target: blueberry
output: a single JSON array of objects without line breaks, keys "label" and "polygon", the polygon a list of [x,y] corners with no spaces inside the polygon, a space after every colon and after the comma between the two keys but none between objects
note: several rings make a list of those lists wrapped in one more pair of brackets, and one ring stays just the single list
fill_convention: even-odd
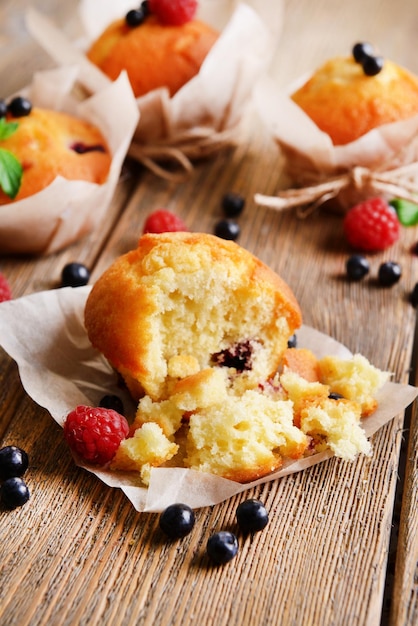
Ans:
[{"label": "blueberry", "polygon": [[6,116],[8,108],[7,105],[6,101],[4,99],[0,99],[0,118],[4,118]]},{"label": "blueberry", "polygon": [[102,397],[99,403],[99,406],[105,408],[113,410],[117,412],[122,415],[124,414],[124,408],[122,400],[116,395],[109,394]]},{"label": "blueberry", "polygon": [[418,283],[416,283],[410,295],[410,301],[413,307],[417,308],[418,306]]},{"label": "blueberry", "polygon": [[378,281],[381,286],[389,287],[393,285],[399,281],[401,277],[402,273],[401,266],[395,262],[389,261],[381,264],[379,268],[378,275]]},{"label": "blueberry", "polygon": [[342,399],[345,397],[341,394],[337,392],[330,392],[328,396],[329,399],[337,400]]},{"label": "blueberry", "polygon": [[384,61],[383,57],[379,56],[368,56],[368,55],[363,58],[362,63],[362,67],[365,75],[370,76],[374,76],[378,74],[382,70],[384,65]]},{"label": "blueberry", "polygon": [[29,500],[30,495],[29,490],[24,480],[20,477],[11,477],[4,481],[1,487],[1,501],[7,508],[12,509],[22,506]]},{"label": "blueberry", "polygon": [[212,561],[218,565],[227,563],[235,557],[238,551],[238,542],[237,538],[233,533],[226,531],[222,531],[215,533],[208,539],[207,546],[207,554]]},{"label": "blueberry", "polygon": [[351,280],[356,281],[360,280],[369,273],[370,268],[368,260],[363,256],[359,254],[354,254],[349,257],[346,263],[346,269],[347,275]]},{"label": "blueberry", "polygon": [[229,217],[234,217],[242,213],[245,205],[245,201],[244,197],[239,194],[233,192],[229,192],[224,195],[222,199],[222,208],[225,214]]},{"label": "blueberry", "polygon": [[125,17],[126,24],[130,27],[134,28],[142,24],[146,17],[146,13],[141,6],[139,9],[133,9],[128,12]]},{"label": "blueberry", "polygon": [[72,287],[76,287],[83,286],[87,284],[90,278],[90,273],[86,266],[80,263],[73,262],[68,264],[64,266],[61,277],[62,279],[62,286],[64,287],[68,286]]},{"label": "blueberry", "polygon": [[294,334],[288,339],[287,346],[289,348],[295,348],[297,345],[297,338],[296,334]]},{"label": "blueberry", "polygon": [[179,503],[168,506],[162,513],[159,520],[160,529],[169,537],[173,539],[176,539],[184,537],[192,531],[195,521],[194,511],[186,504]]},{"label": "blueberry", "polygon": [[237,507],[236,514],[238,524],[241,530],[246,533],[251,533],[263,530],[269,521],[268,513],[263,503],[255,499],[250,499],[243,502]]},{"label": "blueberry", "polygon": [[23,117],[29,115],[32,109],[32,103],[28,99],[21,96],[17,96],[11,100],[8,106],[9,111],[13,117]]},{"label": "blueberry", "polygon": [[215,226],[215,235],[221,238],[228,240],[236,240],[240,233],[240,229],[239,225],[235,222],[231,220],[220,220]]},{"label": "blueberry", "polygon": [[365,56],[373,56],[374,51],[372,45],[366,42],[360,42],[353,45],[352,53],[354,58],[357,63],[362,63]]},{"label": "blueberry", "polygon": [[28,454],[23,450],[15,446],[7,446],[0,449],[0,479],[4,480],[13,477],[19,477],[23,475],[27,469],[28,465]]}]

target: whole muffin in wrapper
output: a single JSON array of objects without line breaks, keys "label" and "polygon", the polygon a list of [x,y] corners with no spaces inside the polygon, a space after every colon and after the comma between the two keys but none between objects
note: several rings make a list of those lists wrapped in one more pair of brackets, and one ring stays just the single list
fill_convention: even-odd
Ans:
[{"label": "whole muffin in wrapper", "polygon": [[[215,2],[200,0],[196,18],[207,23],[220,33],[196,74],[171,96],[168,87],[154,88],[136,99],[141,114],[129,154],[158,173],[165,175],[159,164],[168,161],[178,162],[182,169],[190,170],[194,160],[214,153],[235,143],[239,135],[240,123],[248,109],[254,86],[270,65],[281,24],[282,4],[262,0],[238,4],[225,0]],[[99,0],[81,0],[79,7],[85,34],[81,43],[71,42],[43,16],[33,11],[28,12],[27,22],[30,32],[59,65],[78,62],[82,68],[83,85],[90,92],[95,92],[111,80],[87,58],[89,48],[106,26],[133,6],[129,2],[118,3],[118,14],[113,3]]]},{"label": "whole muffin in wrapper", "polygon": [[382,68],[373,75],[367,75],[361,62],[349,56],[332,58],[309,77],[280,93],[271,79],[266,79],[257,89],[256,100],[261,116],[270,129],[285,158],[285,168],[294,189],[286,190],[273,199],[257,194],[256,202],[279,209],[305,205],[329,204],[343,213],[357,202],[376,195],[388,198],[398,197],[413,201],[418,190],[418,78],[392,61],[381,59]]},{"label": "whole muffin in wrapper", "polygon": [[[118,80],[90,98],[80,102],[75,91],[79,69],[75,66],[35,73],[32,84],[22,91],[36,109],[62,112],[64,118],[73,116],[96,127],[106,142],[106,148],[110,153],[111,159],[107,175],[102,182],[94,182],[75,178],[70,180],[58,175],[46,186],[32,194],[12,202],[0,205],[0,253],[48,254],[60,250],[84,236],[100,224],[110,204],[131,139],[138,120],[138,113],[133,94],[126,75],[121,75]],[[25,176],[25,163],[23,163],[23,180]],[[75,149],[83,149],[80,145]]]}]

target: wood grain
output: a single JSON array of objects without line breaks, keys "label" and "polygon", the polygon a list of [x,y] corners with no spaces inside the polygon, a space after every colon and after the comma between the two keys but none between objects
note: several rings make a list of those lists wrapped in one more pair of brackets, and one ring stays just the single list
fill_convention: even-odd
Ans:
[{"label": "wood grain", "polygon": [[[295,475],[256,488],[217,506],[198,510],[194,532],[179,542],[167,542],[158,528],[158,515],[136,513],[123,494],[104,486],[95,477],[74,466],[59,429],[46,412],[31,401],[22,389],[16,365],[0,350],[0,432],[2,445],[13,443],[27,449],[31,460],[27,478],[33,496],[27,505],[12,512],[0,510],[0,624],[28,625],[118,624],[147,626],[193,624],[240,626],[256,624],[374,626],[385,622],[397,626],[413,626],[418,617],[417,569],[417,412],[412,412],[407,431],[401,414],[373,437],[373,456],[348,463],[335,459]],[[239,221],[242,230],[239,242],[280,273],[291,285],[301,305],[305,322],[344,343],[354,352],[361,352],[380,368],[392,371],[396,382],[407,382],[416,360],[414,349],[416,311],[408,304],[408,295],[417,279],[418,258],[409,252],[418,235],[416,229],[404,229],[401,241],[387,251],[373,256],[371,276],[361,283],[348,283],[343,276],[348,250],[341,231],[341,216],[319,211],[302,221],[294,212],[280,214],[254,205],[255,192],[274,193],[283,183],[280,153],[254,115],[246,120],[238,146],[198,163],[190,179],[178,185],[155,177],[135,163],[127,161],[109,213],[100,230],[66,250],[46,258],[0,257],[0,270],[8,276],[15,296],[59,287],[61,268],[72,259],[89,265],[93,281],[119,255],[135,246],[147,213],[163,205],[183,216],[191,230],[211,232],[221,215],[220,200],[227,190],[244,194],[247,206]],[[418,72],[415,38],[418,14],[415,0],[395,4],[391,1],[353,2],[334,7],[332,0],[286,0],[285,25],[279,42],[274,73],[283,85],[331,55],[346,52],[355,40],[371,39],[390,57]],[[27,1],[3,2],[0,8],[0,44],[9,41],[9,52],[0,59],[3,89],[9,94],[27,82],[34,68],[50,64],[18,25]],[[263,499],[270,513],[270,525],[252,539],[239,535],[240,550],[236,559],[224,568],[210,566],[204,551],[210,533],[224,528],[236,531],[235,506],[247,496]],[[403,266],[403,279],[391,289],[378,288],[375,277],[380,262],[395,259]],[[74,30],[73,5],[50,0],[37,8],[52,11],[61,27]],[[398,522],[394,516],[402,443],[408,437]],[[394,572],[387,569],[391,546],[395,548]],[[399,525],[399,540],[394,544],[392,529]]]}]

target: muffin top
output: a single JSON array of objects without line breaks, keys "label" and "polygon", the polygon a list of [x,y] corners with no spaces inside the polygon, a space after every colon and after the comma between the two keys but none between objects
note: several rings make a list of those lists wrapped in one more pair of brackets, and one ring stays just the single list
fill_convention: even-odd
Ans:
[{"label": "muffin top", "polygon": [[16,131],[0,143],[1,148],[12,153],[20,163],[23,170],[20,188],[17,194],[13,199],[0,190],[0,204],[5,204],[26,198],[44,189],[58,176],[71,180],[82,180],[100,184],[106,182],[111,162],[111,156],[107,143],[100,130],[89,122],[62,112],[34,107],[28,115],[16,118],[8,116],[6,121],[18,123]]},{"label": "muffin top", "polygon": [[366,74],[362,65],[351,56],[330,59],[314,72],[307,82],[291,96],[294,101],[313,121],[321,130],[330,136],[334,145],[344,145],[357,139],[373,129],[387,123],[403,120],[418,114],[418,79],[409,71],[386,59],[380,71],[372,76]]}]

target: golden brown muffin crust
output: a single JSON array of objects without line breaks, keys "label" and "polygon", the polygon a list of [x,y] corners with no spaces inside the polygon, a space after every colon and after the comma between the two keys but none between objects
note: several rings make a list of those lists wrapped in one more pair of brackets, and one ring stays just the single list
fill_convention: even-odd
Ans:
[{"label": "golden brown muffin crust", "polygon": [[192,355],[198,360],[201,368],[210,366],[211,355],[219,350],[226,349],[241,341],[254,341],[256,360],[259,337],[252,336],[255,331],[261,333],[268,361],[263,363],[263,348],[259,350],[259,368],[265,370],[265,376],[273,374],[289,337],[301,323],[301,312],[295,297],[286,283],[254,256],[233,242],[223,240],[209,234],[187,233],[165,233],[158,235],[146,234],[140,240],[138,248],[117,259],[95,284],[88,299],[85,311],[85,324],[91,342],[127,380],[132,391],[135,387],[134,378],[153,397],[159,397],[162,383],[167,377],[168,365],[172,357]]},{"label": "golden brown muffin crust", "polygon": [[206,56],[218,37],[218,32],[199,20],[192,20],[180,26],[161,25],[155,16],[151,15],[138,27],[128,27],[124,19],[113,22],[92,45],[87,54],[88,58],[113,80],[117,78],[122,70],[126,70],[136,98],[152,90],[162,87],[167,87],[171,95],[175,94],[184,84],[197,74]]},{"label": "golden brown muffin crust", "polygon": [[329,135],[335,145],[344,145],[357,139],[372,129],[387,123],[407,119],[418,113],[418,78],[403,68],[386,59],[382,70],[376,76],[366,76],[360,64],[355,62],[354,57],[336,57],[328,61],[316,71],[308,81],[292,95],[292,99],[296,102],[321,130]]},{"label": "golden brown muffin crust", "polygon": [[[20,200],[39,192],[50,184],[59,175],[69,180],[83,180],[99,184],[106,182],[111,162],[111,156],[105,139],[99,129],[86,121],[61,112],[37,108],[33,108],[28,116],[7,119],[18,123],[18,128],[10,137],[0,142],[1,148],[8,150],[18,159],[23,168],[21,187],[14,201]],[[13,200],[0,190],[0,204],[8,204]]]}]

